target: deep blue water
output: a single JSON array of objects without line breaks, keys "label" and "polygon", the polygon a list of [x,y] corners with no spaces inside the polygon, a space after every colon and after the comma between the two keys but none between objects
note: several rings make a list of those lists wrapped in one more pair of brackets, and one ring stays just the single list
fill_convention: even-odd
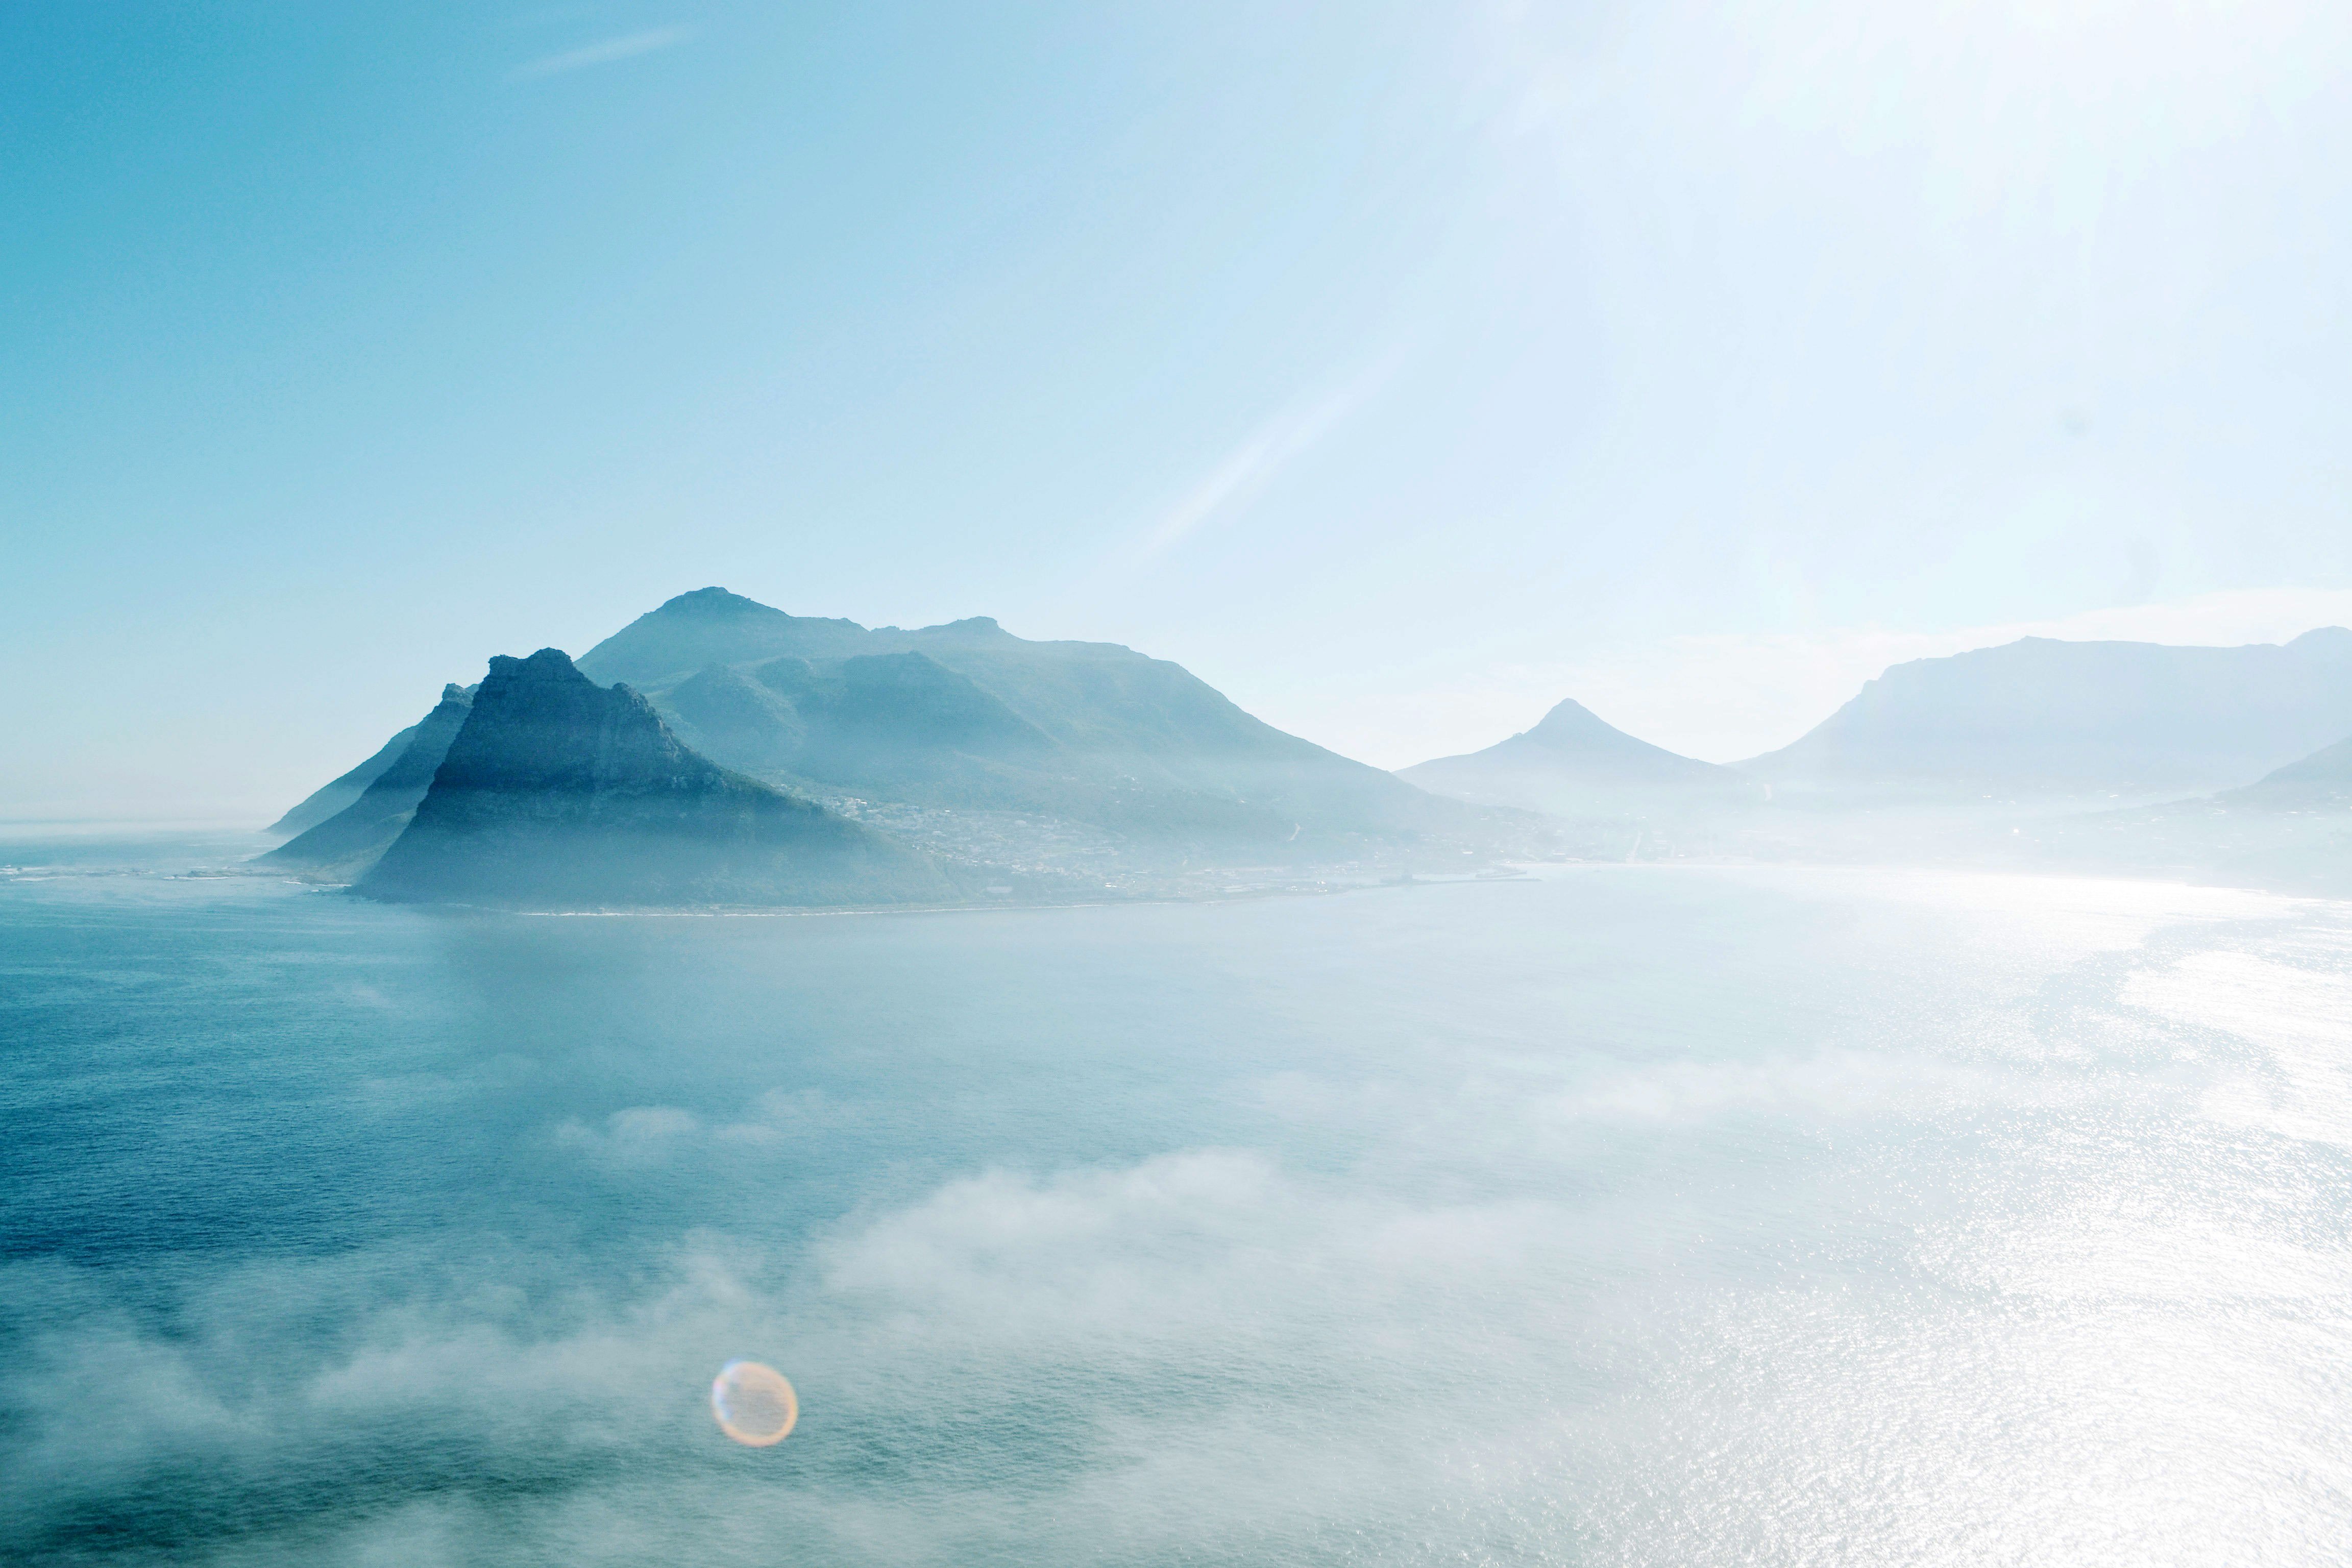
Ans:
[{"label": "deep blue water", "polygon": [[[395,910],[265,880],[83,875],[110,852],[8,846],[0,860],[72,872],[0,885],[0,1555],[12,1562],[464,1563],[2329,1563],[2352,1532],[2352,906],[2158,884],[1928,872],[1582,868],[1523,880],[1238,903],[856,917],[551,919]],[[735,1356],[772,1362],[799,1386],[802,1424],[772,1450],[730,1444],[709,1417],[708,1380]]]}]

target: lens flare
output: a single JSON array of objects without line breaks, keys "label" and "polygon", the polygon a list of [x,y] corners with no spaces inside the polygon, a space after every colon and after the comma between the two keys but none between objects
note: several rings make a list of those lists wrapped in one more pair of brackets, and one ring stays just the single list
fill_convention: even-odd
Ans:
[{"label": "lens flare", "polygon": [[764,1447],[779,1444],[794,1426],[799,1413],[796,1394],[790,1382],[772,1367],[754,1362],[737,1360],[726,1364],[714,1381],[711,1392],[712,1410],[722,1431],[730,1438],[745,1446]]}]

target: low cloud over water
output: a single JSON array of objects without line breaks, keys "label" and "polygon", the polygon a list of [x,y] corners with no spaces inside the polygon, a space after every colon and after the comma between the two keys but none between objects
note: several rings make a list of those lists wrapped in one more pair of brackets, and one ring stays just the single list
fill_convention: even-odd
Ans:
[{"label": "low cloud over water", "polygon": [[[0,1267],[6,1397],[0,1528],[19,1556],[187,1563],[723,1563],[1700,1561],[1939,1563],[2032,1557],[2325,1560],[2348,1477],[2330,1452],[2352,1256],[2321,1050],[2352,956],[2339,907],[2132,885],[1749,873],[1713,882],[1748,957],[1722,961],[1688,872],[1623,873],[1290,904],[852,922],[456,922],[369,911],[359,934],[317,924],[300,900],[229,892],[219,939],[287,956],[259,1048],[213,1043],[210,1087],[192,1077],[175,1017],[249,1016],[173,912],[96,1007],[117,1022],[104,1050],[58,1036],[28,1081],[58,1100],[127,1094],[152,1108],[145,1141],[20,1154],[30,1220],[78,1237]],[[736,1357],[772,1363],[799,1388],[801,1424],[773,1449],[730,1444],[710,1418],[710,1377]],[[237,1218],[139,1211],[169,1193],[171,1161],[195,1161],[244,1194]],[[236,1142],[253,1095],[276,1106],[266,1159]],[[999,1005],[1010,994],[1055,997],[1050,1031]],[[2213,1002],[2252,984],[2275,1005],[2259,1015]]]}]

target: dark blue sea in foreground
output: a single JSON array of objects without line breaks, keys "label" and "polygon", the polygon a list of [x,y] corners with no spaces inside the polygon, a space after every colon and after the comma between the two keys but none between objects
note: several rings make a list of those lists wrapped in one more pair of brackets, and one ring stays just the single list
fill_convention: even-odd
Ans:
[{"label": "dark blue sea in foreground", "polygon": [[[0,891],[0,1558],[13,1563],[332,1564],[2340,1563],[2352,1510],[2352,905],[2166,884],[1927,871],[1569,867],[1528,879],[1230,903],[874,916],[552,919],[385,908],[271,880],[96,873],[227,853],[12,843]],[[710,1416],[709,1379],[736,1357],[772,1363],[798,1385],[801,1424],[772,1449],[730,1443]]]}]

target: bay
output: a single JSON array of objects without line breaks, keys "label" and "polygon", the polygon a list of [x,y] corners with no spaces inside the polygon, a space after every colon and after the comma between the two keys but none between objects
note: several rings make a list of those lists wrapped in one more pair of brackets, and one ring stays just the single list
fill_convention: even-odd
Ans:
[{"label": "bay", "polygon": [[[261,879],[164,877],[214,851],[9,846],[0,896],[0,1547],[10,1561],[236,1563],[2323,1563],[2352,1534],[2352,1462],[2340,1429],[2352,1360],[2352,905],[2162,882],[1878,868],[1558,867],[1516,880],[1393,888],[1322,898],[865,916],[536,917],[384,908]],[[773,1363],[798,1386],[801,1423],[772,1450],[730,1444],[709,1416],[709,1380],[737,1357]]]}]

